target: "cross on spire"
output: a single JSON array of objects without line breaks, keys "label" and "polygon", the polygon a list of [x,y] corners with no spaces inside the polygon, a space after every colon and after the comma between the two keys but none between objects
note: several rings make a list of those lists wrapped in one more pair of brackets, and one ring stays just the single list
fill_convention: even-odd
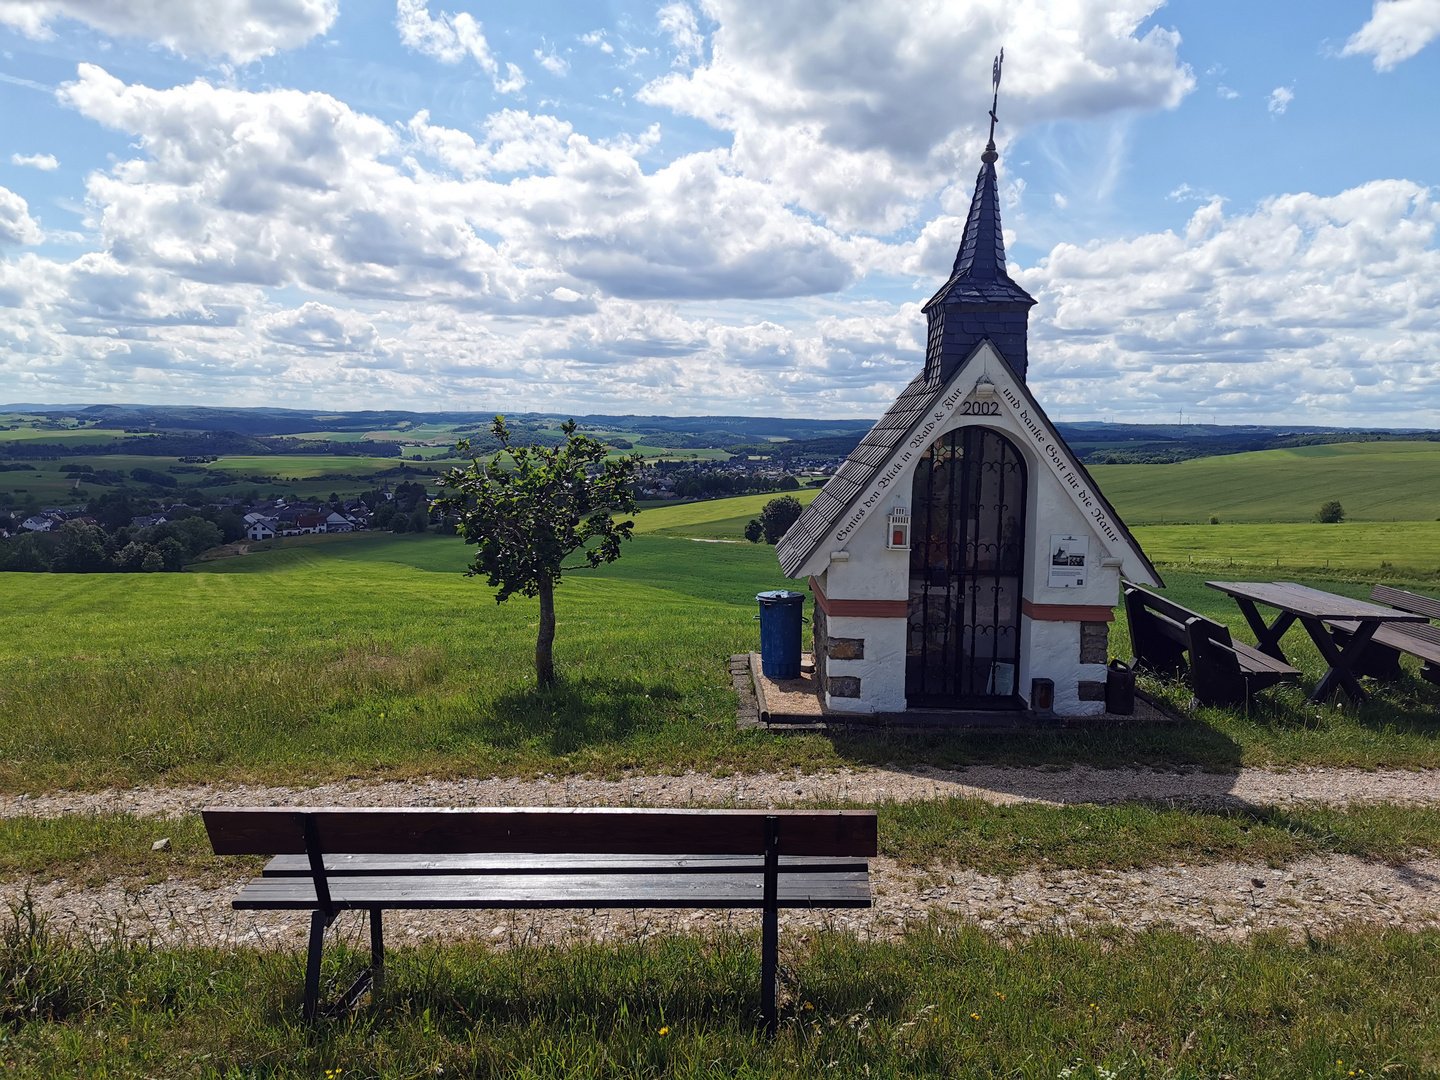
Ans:
[{"label": "cross on spire", "polygon": [[985,152],[982,156],[983,161],[993,162],[997,158],[994,140],[995,127],[998,121],[997,111],[998,103],[998,91],[1001,80],[1004,57],[1003,46],[1000,52],[995,58],[992,69],[992,84],[993,88],[992,107],[989,113],[990,123],[989,136]]}]

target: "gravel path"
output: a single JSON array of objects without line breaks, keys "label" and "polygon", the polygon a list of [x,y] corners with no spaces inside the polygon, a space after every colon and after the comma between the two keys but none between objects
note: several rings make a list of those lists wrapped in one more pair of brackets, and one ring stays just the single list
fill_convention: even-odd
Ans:
[{"label": "gravel path", "polygon": [[[111,812],[175,816],[215,803],[263,805],[773,805],[835,800],[868,802],[966,796],[1000,804],[1027,801],[1061,804],[1145,799],[1215,807],[1252,805],[1385,803],[1419,805],[1440,803],[1440,772],[1309,768],[1286,771],[1246,769],[1234,774],[1078,767],[1064,770],[978,767],[954,771],[884,768],[804,774],[635,776],[617,780],[566,778],[331,783],[305,788],[213,785],[0,797],[0,816]],[[1163,923],[1209,937],[1240,938],[1261,930],[1324,933],[1355,922],[1409,928],[1440,925],[1440,858],[1428,856],[1394,867],[1343,856],[1307,858],[1280,869],[1240,863],[1162,867],[1134,873],[1029,871],[1007,879],[942,865],[919,871],[884,858],[872,861],[877,906],[866,912],[784,913],[790,937],[832,926],[868,938],[894,937],[909,923],[933,917],[958,917],[1000,932],[1103,925],[1139,928]],[[127,934],[175,944],[263,944],[303,948],[307,915],[230,911],[239,880],[219,887],[183,878],[150,886],[117,880],[98,887],[58,880],[36,885],[19,878],[0,884],[0,900],[14,902],[26,889],[59,926],[101,934],[122,923]],[[734,912],[387,913],[387,938],[395,944],[427,938],[479,938],[503,946],[530,941],[627,940],[651,934],[752,926],[758,916]],[[362,917],[347,914],[331,932],[360,940]]]},{"label": "gravel path", "polygon": [[[1356,923],[1410,929],[1440,926],[1440,858],[1425,857],[1394,867],[1344,856],[1302,859],[1281,869],[1242,863],[1154,868],[1138,872],[1025,872],[1008,879],[950,867],[901,868],[885,857],[872,861],[876,906],[868,911],[782,912],[782,943],[825,927],[849,931],[864,939],[886,939],[927,918],[959,917],[993,931],[1016,932],[1112,925],[1135,929],[1165,924],[1209,938],[1238,939],[1266,930],[1322,934]],[[228,906],[241,882],[215,888],[181,880],[140,887],[115,882],[96,888],[58,880],[30,887],[33,899],[61,928],[106,935],[119,923],[127,935],[172,944],[303,946],[309,914],[234,912]],[[629,940],[654,934],[758,926],[755,913],[646,910],[634,912],[390,912],[385,915],[387,940],[392,946],[433,937],[449,940],[478,938],[502,946],[528,942],[571,943],[581,940]],[[358,944],[365,940],[363,916],[351,912],[340,917],[331,933]],[[13,902],[24,892],[24,882],[0,883],[0,899]]]},{"label": "gravel path", "polygon": [[212,804],[251,805],[769,805],[845,799],[865,803],[965,796],[999,804],[1032,801],[1055,804],[1157,800],[1198,806],[1283,805],[1308,802],[1338,805],[1355,803],[1440,804],[1440,771],[1304,768],[1286,771],[1244,769],[1236,773],[1158,771],[1146,768],[1104,770],[1083,766],[1060,770],[986,766],[954,770],[880,768],[821,772],[740,774],[724,777],[695,772],[674,776],[635,776],[617,780],[578,778],[435,780],[331,783],[302,788],[231,785],[138,788],[81,793],[57,792],[0,797],[0,816],[112,812],[175,816]]}]

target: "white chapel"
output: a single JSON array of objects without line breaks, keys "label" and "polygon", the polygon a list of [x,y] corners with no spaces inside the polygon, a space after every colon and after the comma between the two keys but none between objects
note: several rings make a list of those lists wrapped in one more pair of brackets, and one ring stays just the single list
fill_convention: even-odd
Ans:
[{"label": "white chapel", "polygon": [[1026,385],[1028,312],[1036,301],[1007,275],[998,203],[993,108],[991,131],[952,275],[924,307],[928,325],[925,365],[778,544],[776,553],[787,576],[808,578],[814,602],[814,659],[821,702],[826,711],[876,714],[922,709],[1024,710],[1061,717],[1103,714],[1109,630],[1122,579],[1157,586],[1160,577],[1118,515],[1054,427]]}]

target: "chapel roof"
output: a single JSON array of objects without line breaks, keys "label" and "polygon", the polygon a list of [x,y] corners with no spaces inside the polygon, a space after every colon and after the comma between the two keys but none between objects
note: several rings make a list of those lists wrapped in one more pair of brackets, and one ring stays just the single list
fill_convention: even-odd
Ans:
[{"label": "chapel roof", "polygon": [[944,388],[944,383],[927,381],[923,372],[915,377],[858,445],[777,545],[776,554],[787,576],[792,578],[818,549],[825,537],[892,455],[895,449],[937,400]]},{"label": "chapel roof", "polygon": [[1034,305],[1036,300],[1008,276],[999,208],[998,184],[995,166],[997,155],[992,138],[984,153],[962,239],[949,279],[926,304],[923,310],[927,312],[936,305],[996,303]]}]

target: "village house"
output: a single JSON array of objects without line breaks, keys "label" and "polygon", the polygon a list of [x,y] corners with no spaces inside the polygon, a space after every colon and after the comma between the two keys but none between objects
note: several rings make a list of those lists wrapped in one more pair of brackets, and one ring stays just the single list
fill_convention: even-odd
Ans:
[{"label": "village house", "polygon": [[984,153],[961,243],[949,278],[923,309],[927,324],[925,365],[778,544],[776,554],[787,576],[807,578],[814,598],[814,663],[823,707],[834,712],[895,713],[922,708],[995,711],[1026,710],[1042,715],[1081,716],[1104,713],[1109,630],[1121,578],[1156,586],[1160,578],[1133,536],[1054,427],[1028,386],[1027,314],[1036,301],[1008,276],[1000,218],[992,121],[991,139]]},{"label": "village house", "polygon": [[258,541],[273,539],[277,534],[275,521],[256,514],[246,515],[246,537],[251,540]]},{"label": "village house", "polygon": [[326,515],[315,513],[304,513],[296,515],[291,521],[283,523],[281,535],[286,536],[320,534],[326,532]]}]

